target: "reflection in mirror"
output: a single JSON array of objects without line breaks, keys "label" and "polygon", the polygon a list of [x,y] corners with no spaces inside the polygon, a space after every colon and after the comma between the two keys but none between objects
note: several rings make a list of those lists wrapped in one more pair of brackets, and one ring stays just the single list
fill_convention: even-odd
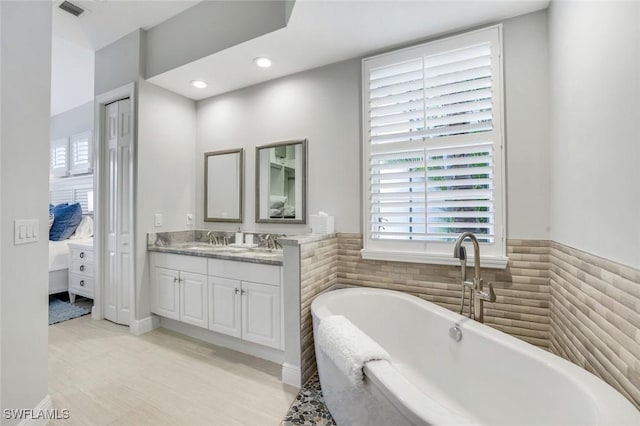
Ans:
[{"label": "reflection in mirror", "polygon": [[242,222],[243,214],[243,149],[230,150],[205,153],[205,198],[204,202],[205,212],[205,221],[212,222]]},{"label": "reflection in mirror", "polygon": [[256,222],[269,223],[306,223],[306,140],[294,140],[256,147]]}]

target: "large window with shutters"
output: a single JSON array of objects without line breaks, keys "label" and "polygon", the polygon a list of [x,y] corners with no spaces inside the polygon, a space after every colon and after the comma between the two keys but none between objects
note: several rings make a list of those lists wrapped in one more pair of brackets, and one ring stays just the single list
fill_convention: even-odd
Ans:
[{"label": "large window with shutters", "polygon": [[460,233],[467,231],[473,232],[480,242],[483,266],[504,267],[506,263],[504,232],[504,203],[501,35],[500,25],[489,28],[365,59],[363,63],[363,103],[364,205],[365,241],[362,253],[364,258],[445,264],[456,264],[453,254],[453,246]]}]

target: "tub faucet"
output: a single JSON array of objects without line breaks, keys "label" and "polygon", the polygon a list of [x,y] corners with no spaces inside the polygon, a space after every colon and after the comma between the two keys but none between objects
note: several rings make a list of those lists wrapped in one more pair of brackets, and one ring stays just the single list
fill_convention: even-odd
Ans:
[{"label": "tub faucet", "polygon": [[[492,284],[488,283],[489,291],[484,291],[483,279],[480,274],[480,250],[478,241],[475,235],[470,232],[464,232],[458,238],[455,244],[454,251],[454,257],[460,259],[462,270],[462,282],[463,289],[460,313],[462,313],[467,288],[470,288],[469,309],[469,317],[478,321],[484,324],[484,312],[483,305],[485,301],[491,302],[495,302],[496,296]],[[468,238],[471,240],[474,250],[474,277],[472,282],[466,280],[466,248],[462,245],[463,241]]]}]

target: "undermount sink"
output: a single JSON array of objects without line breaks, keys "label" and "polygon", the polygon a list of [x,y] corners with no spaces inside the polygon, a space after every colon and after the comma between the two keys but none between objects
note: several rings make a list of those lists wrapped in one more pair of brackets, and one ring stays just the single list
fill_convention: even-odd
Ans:
[{"label": "undermount sink", "polygon": [[282,250],[268,248],[262,247],[257,247],[249,249],[252,253],[261,254],[282,254]]},{"label": "undermount sink", "polygon": [[250,249],[246,248],[232,247],[221,245],[213,245],[205,243],[199,244],[192,244],[186,245],[181,248],[188,250],[215,251],[213,252],[239,253],[246,252]]},{"label": "undermount sink", "polygon": [[179,249],[224,254],[241,254],[246,253],[259,258],[274,258],[281,257],[283,252],[282,249],[274,249],[263,247],[256,247],[252,248],[246,247],[234,247],[226,245],[214,245],[203,242],[200,243],[196,242],[178,244]]}]

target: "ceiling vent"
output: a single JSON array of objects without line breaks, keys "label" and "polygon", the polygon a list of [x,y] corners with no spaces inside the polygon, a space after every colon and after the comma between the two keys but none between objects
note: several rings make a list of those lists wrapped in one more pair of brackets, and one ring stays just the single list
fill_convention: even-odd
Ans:
[{"label": "ceiling vent", "polygon": [[61,9],[75,16],[79,16],[81,14],[85,11],[84,9],[68,1],[63,1],[59,6]]}]

